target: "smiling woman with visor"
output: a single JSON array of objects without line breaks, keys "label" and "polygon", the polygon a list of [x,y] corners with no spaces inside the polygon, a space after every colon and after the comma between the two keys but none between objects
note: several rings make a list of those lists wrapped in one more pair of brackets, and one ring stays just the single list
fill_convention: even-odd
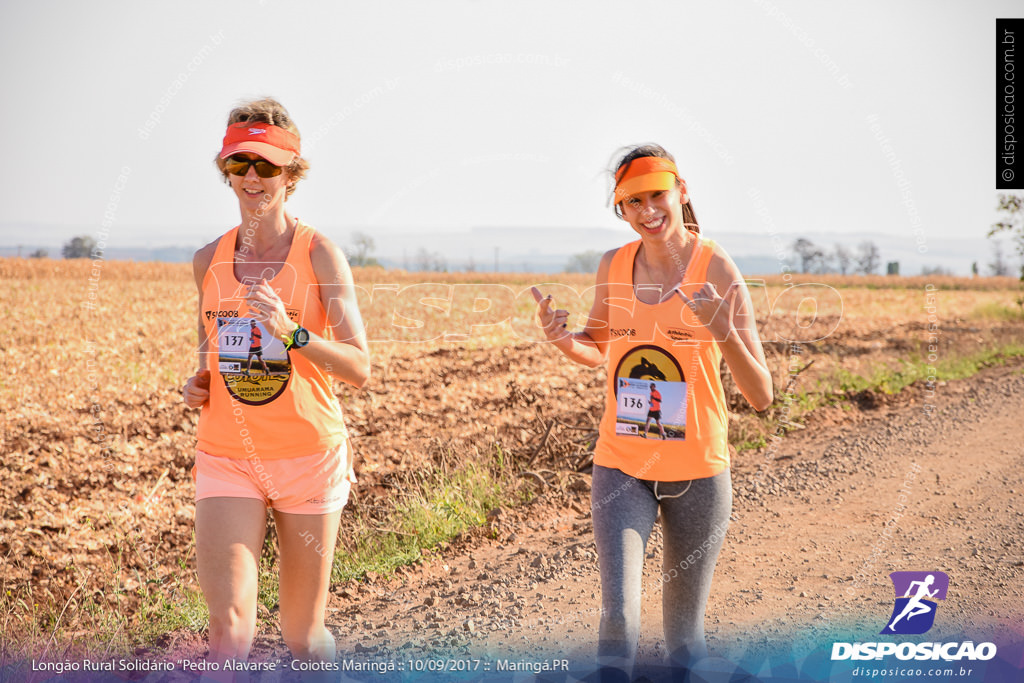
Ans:
[{"label": "smiling woman with visor", "polygon": [[[555,308],[552,298],[534,287],[538,316],[547,340],[573,361],[593,367],[608,363],[605,409],[594,454],[592,512],[602,591],[598,660],[604,680],[629,680],[638,646],[643,568],[647,540],[660,513],[664,539],[662,586],[665,640],[673,672],[681,675],[706,654],[704,616],[714,570],[728,524],[732,499],[727,436],[729,414],[718,368],[724,359],[741,393],[756,410],[765,410],[773,401],[772,381],[758,334],[750,297],[739,270],[720,245],[702,236],[689,193],[672,157],[659,145],[642,145],[627,151],[616,164],[613,202],[617,216],[627,222],[640,239],[606,253],[598,266],[593,307],[583,331],[569,331],[569,311]],[[657,433],[649,431],[652,419],[657,423]]]},{"label": "smiling woman with visor", "polygon": [[[273,509],[280,553],[279,600],[282,635],[296,660],[327,663],[335,659],[335,641],[323,622],[341,511],[354,481],[352,452],[339,403],[333,392],[332,377],[359,388],[369,380],[370,364],[350,268],[342,252],[327,238],[286,211],[285,203],[310,165],[301,157],[299,133],[284,107],[270,98],[242,104],[232,111],[216,163],[239,203],[242,223],[195,253],[193,265],[199,296],[199,371],[184,384],[185,404],[201,410],[196,458],[196,542],[199,579],[210,613],[210,660],[223,665],[225,660],[246,661],[256,629],[258,567],[266,530],[266,507]],[[259,372],[251,372],[253,353],[260,357]],[[221,669],[222,680],[231,680],[232,672]]]}]

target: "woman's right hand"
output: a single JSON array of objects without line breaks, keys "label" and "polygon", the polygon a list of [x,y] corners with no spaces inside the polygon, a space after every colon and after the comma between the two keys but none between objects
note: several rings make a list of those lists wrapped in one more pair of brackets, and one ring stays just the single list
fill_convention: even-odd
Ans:
[{"label": "woman's right hand", "polygon": [[209,370],[204,369],[199,371],[187,380],[183,388],[183,396],[185,404],[191,408],[200,408],[209,400],[210,392],[210,384],[211,374]]},{"label": "woman's right hand", "polygon": [[551,295],[544,296],[538,288],[534,286],[530,289],[537,304],[537,316],[548,341],[556,344],[572,336],[567,330],[567,323],[569,312],[564,309],[552,310],[553,299]]}]

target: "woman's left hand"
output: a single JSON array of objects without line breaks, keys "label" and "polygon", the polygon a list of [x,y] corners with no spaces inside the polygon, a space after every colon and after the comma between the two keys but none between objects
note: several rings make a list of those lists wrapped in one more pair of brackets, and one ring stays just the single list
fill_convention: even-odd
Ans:
[{"label": "woman's left hand", "polygon": [[690,298],[680,288],[676,290],[686,305],[703,325],[711,332],[716,341],[724,342],[732,329],[732,300],[735,292],[731,286],[724,297],[720,296],[715,287],[712,283],[708,282]]},{"label": "woman's left hand", "polygon": [[283,302],[264,278],[257,284],[251,285],[248,290],[245,301],[252,311],[254,318],[262,323],[267,332],[277,339],[282,339],[293,331],[296,325],[288,316]]}]

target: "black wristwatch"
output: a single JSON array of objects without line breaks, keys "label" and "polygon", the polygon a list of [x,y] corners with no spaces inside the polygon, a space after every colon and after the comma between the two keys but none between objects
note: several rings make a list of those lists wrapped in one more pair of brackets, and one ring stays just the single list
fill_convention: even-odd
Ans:
[{"label": "black wristwatch", "polygon": [[302,348],[308,344],[310,340],[310,332],[301,326],[297,326],[289,336],[285,340],[284,345],[286,350],[290,350],[292,348]]}]

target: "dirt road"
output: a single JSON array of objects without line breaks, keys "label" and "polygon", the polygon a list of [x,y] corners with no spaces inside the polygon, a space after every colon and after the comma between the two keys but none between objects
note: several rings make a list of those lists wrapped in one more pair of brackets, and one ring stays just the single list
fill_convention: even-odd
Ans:
[{"label": "dirt road", "polygon": [[[1024,374],[1020,364],[986,370],[974,378],[940,385],[930,397],[923,388],[912,389],[890,404],[865,410],[831,407],[815,413],[806,427],[788,434],[760,452],[747,452],[734,460],[734,514],[718,567],[706,619],[709,644],[715,656],[765,675],[765,663],[806,662],[828,656],[832,641],[875,641],[893,607],[892,571],[939,570],[949,575],[949,594],[939,606],[934,628],[922,639],[992,641],[1019,667],[1024,615]],[[578,663],[592,660],[599,616],[599,580],[589,512],[588,477],[582,476],[520,509],[495,511],[490,530],[459,541],[391,580],[338,586],[329,607],[330,625],[351,668],[402,664],[408,679],[417,681],[414,668],[448,667],[435,680],[476,679],[486,675],[512,680],[507,666],[539,666],[565,659]],[[656,525],[645,569],[641,664],[654,667],[662,656],[660,529]],[[349,671],[358,680],[384,680],[376,673]],[[450,671],[477,658],[475,674]],[[264,640],[264,652],[278,650],[270,640]]]},{"label": "dirt road", "polygon": [[[893,608],[894,589],[888,575],[894,571],[940,571],[949,575],[949,594],[939,603],[933,628],[924,635],[904,637],[911,642],[992,641],[1000,648],[993,662],[952,662],[953,674],[927,680],[970,681],[1024,680],[1024,551],[1024,361],[987,370],[972,379],[939,385],[931,395],[919,385],[892,397],[871,393],[812,413],[804,426],[772,440],[768,448],[733,457],[734,508],[707,610],[706,629],[713,656],[706,665],[725,673],[720,677],[707,672],[693,680],[729,680],[734,671],[751,671],[761,680],[870,680],[850,673],[860,662],[830,662],[832,642],[877,642]],[[377,577],[334,586],[328,607],[328,625],[336,636],[343,676],[360,681],[423,681],[532,680],[539,669],[569,667],[571,671],[541,671],[538,680],[567,681],[592,665],[599,621],[600,587],[590,516],[589,474],[539,469],[532,480],[540,493],[529,505],[492,511],[487,526],[466,534],[387,580]],[[656,525],[647,551],[639,671],[656,680],[662,655],[660,526]],[[250,661],[277,662],[277,669],[254,680],[298,680],[278,630],[276,610],[261,608],[260,631]],[[207,642],[189,629],[168,633],[154,650],[137,650],[138,658],[204,660]],[[164,517],[151,520],[165,540],[174,528],[187,546],[190,517],[173,498]],[[180,667],[172,672],[128,676],[155,682],[192,680]],[[510,386],[508,398],[492,387],[499,405],[511,404],[518,384],[494,372],[489,382]],[[357,425],[368,434],[377,413],[355,411]],[[494,413],[511,424],[524,418],[508,410]],[[601,384],[598,375],[572,380],[581,383]],[[395,398],[382,406],[399,411]]]}]

